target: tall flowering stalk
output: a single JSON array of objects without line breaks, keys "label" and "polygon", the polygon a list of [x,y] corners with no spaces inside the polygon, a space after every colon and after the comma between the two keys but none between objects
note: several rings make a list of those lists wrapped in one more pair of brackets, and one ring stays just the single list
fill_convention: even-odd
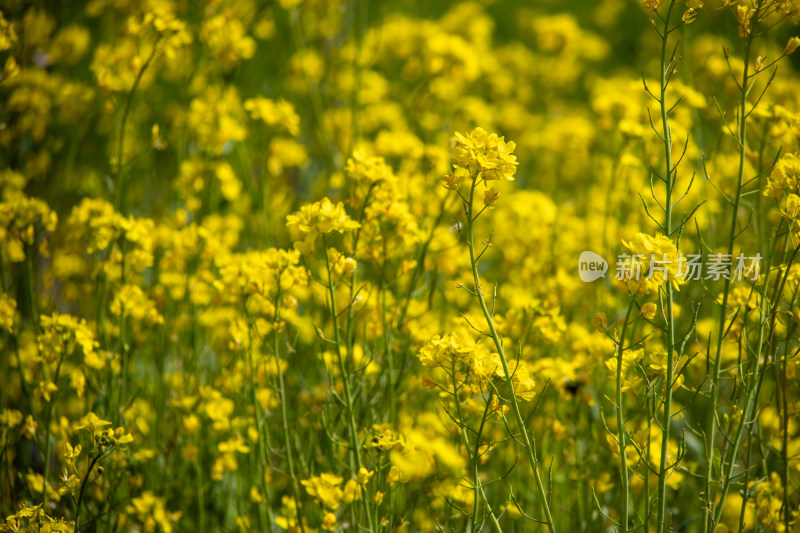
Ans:
[{"label": "tall flowering stalk", "polygon": [[[545,523],[551,533],[556,531],[549,504],[548,495],[538,468],[533,431],[527,427],[521,413],[516,388],[520,378],[510,368],[504,349],[503,342],[495,327],[493,315],[486,302],[478,270],[479,259],[488,247],[488,240],[480,253],[476,253],[474,225],[477,219],[485,209],[496,204],[501,194],[488,182],[506,180],[513,181],[517,163],[514,153],[515,142],[506,143],[504,139],[479,127],[465,135],[456,132],[452,152],[453,170],[443,178],[445,188],[456,191],[463,200],[466,223],[466,240],[469,251],[471,269],[475,288],[473,293],[477,299],[499,356],[509,393],[508,399],[522,439],[521,443],[528,459],[534,476]],[[476,189],[481,182],[485,185],[483,207],[476,209]],[[459,190],[460,185],[469,178],[469,192],[466,198]]]},{"label": "tall flowering stalk", "polygon": [[[361,448],[362,444],[360,439],[355,420],[354,405],[354,395],[350,379],[351,372],[346,368],[345,359],[346,340],[342,338],[336,301],[336,282],[342,277],[334,274],[335,267],[331,258],[339,255],[334,248],[329,248],[328,235],[333,232],[344,233],[358,229],[361,225],[348,216],[342,203],[335,204],[326,198],[321,201],[304,207],[298,212],[287,217],[287,225],[300,239],[295,242],[295,247],[304,253],[309,254],[314,252],[317,238],[321,238],[324,250],[326,279],[322,282],[327,288],[329,300],[329,309],[332,321],[336,359],[343,384],[344,397],[343,401],[350,443],[350,467],[353,472],[360,471],[363,467]],[[374,530],[370,506],[365,497],[364,504],[368,530]]]},{"label": "tall flowering stalk", "polygon": [[[668,473],[668,446],[672,416],[672,385],[674,378],[675,335],[674,298],[672,285],[667,283],[664,288],[666,295],[667,356],[662,426],[662,440],[658,476],[657,533],[663,533],[667,528],[666,511],[666,484]],[[670,27],[670,19],[675,2],[670,0],[666,15],[663,20],[662,43],[660,65],[660,96],[659,101],[661,113],[663,142],[665,151],[664,174],[666,197],[664,207],[665,215],[664,230],[668,238],[673,233],[672,213],[672,195],[675,178],[672,155],[672,139],[668,116],[667,87],[674,68],[675,56],[667,58],[668,36],[675,29]]]},{"label": "tall flowering stalk", "polygon": [[[736,319],[729,317],[731,297],[734,292],[729,278],[725,280],[718,317],[716,350],[710,382],[712,403],[706,438],[706,482],[704,518],[704,532],[716,532],[722,520],[722,514],[728,494],[737,477],[736,470],[739,448],[745,429],[749,430],[755,416],[764,378],[770,364],[776,369],[776,387],[779,382],[775,325],[790,268],[800,248],[795,248],[782,272],[778,271],[778,279],[771,283],[772,265],[783,223],[782,219],[772,242],[764,247],[767,254],[767,266],[760,287],[754,284],[753,291],[757,293],[759,319],[754,345],[746,347],[750,355],[745,366],[749,373],[743,381],[744,391],[741,402],[735,397],[731,399],[740,414],[728,433],[719,428],[726,445],[720,457],[718,481],[714,480],[714,454],[717,431],[724,341]],[[732,257],[736,240],[743,230],[738,227],[739,211],[749,183],[745,176],[747,162],[750,155],[748,144],[748,119],[762,100],[778,71],[771,68],[796,49],[800,41],[795,37],[789,40],[782,54],[767,64],[758,56],[751,66],[755,38],[774,25],[775,21],[792,14],[794,9],[790,3],[768,0],[754,0],[730,6],[738,26],[738,35],[742,43],[743,63],[741,78],[731,72],[739,92],[735,131],[725,122],[738,147],[738,162],[735,195],[729,202],[732,209],[726,254]],[[769,80],[755,98],[749,98],[757,76],[771,71]],[[782,191],[771,183],[763,191],[763,195],[780,197]],[[748,446],[744,485],[747,489],[751,451]],[[782,214],[787,218],[793,218],[791,196]],[[742,500],[741,522],[743,522],[748,490]],[[789,515],[788,508],[784,515],[785,526],[788,530]],[[784,491],[784,506],[788,496]],[[770,286],[774,292],[769,294]],[[788,464],[784,456],[784,465]]]},{"label": "tall flowering stalk", "polygon": [[[668,101],[668,88],[673,76],[677,71],[677,57],[674,50],[669,52],[670,36],[683,25],[694,20],[702,3],[695,0],[670,0],[661,11],[659,1],[646,2],[645,6],[650,10],[655,18],[651,20],[654,29],[661,39],[658,94],[654,94],[645,84],[645,88],[659,106],[660,116],[660,130],[653,123],[653,129],[663,144],[664,156],[662,171],[653,170],[653,174],[664,182],[665,199],[662,208],[664,212],[663,223],[650,216],[664,233],[664,237],[672,254],[660,249],[664,258],[677,253],[677,247],[672,242],[673,235],[679,235],[688,217],[676,225],[674,218],[674,208],[683,198],[674,199],[678,167],[688,147],[688,137],[682,154],[675,160],[673,152],[673,140],[670,122],[670,111],[677,105]],[[665,323],[664,330],[666,338],[666,357],[664,372],[664,394],[662,399],[661,434],[661,446],[658,470],[658,489],[656,509],[656,532],[662,533],[668,530],[670,521],[667,512],[667,480],[681,458],[670,458],[669,453],[669,440],[671,434],[673,391],[679,379],[678,364],[693,330],[692,326],[680,339],[676,339],[675,324],[676,320],[674,294],[681,280],[677,279],[674,272],[670,272],[670,278],[658,288],[659,296],[663,301]],[[679,4],[686,4],[681,20],[675,21]]]}]

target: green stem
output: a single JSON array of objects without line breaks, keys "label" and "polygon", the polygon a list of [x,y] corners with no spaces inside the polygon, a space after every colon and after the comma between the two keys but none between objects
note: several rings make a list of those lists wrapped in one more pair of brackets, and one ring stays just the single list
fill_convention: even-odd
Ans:
[{"label": "green stem", "polygon": [[[496,532],[502,532],[501,528],[487,497],[479,476],[480,440],[490,410],[493,394],[490,390],[490,395],[486,402],[484,412],[476,436],[474,448],[471,459],[473,470],[473,480],[474,486],[479,490],[480,494],[484,501],[493,527]],[[472,521],[472,532],[479,531],[478,522],[478,512],[477,508],[478,500],[478,492],[475,492],[473,504],[474,505]],[[463,434],[466,439],[467,436],[465,430]]]},{"label": "green stem", "polygon": [[51,397],[51,401],[48,404],[45,426],[45,458],[44,469],[43,498],[42,509],[47,513],[48,495],[48,482],[50,471],[51,441],[50,436],[50,429],[54,407],[53,402],[54,398]]},{"label": "green stem", "polygon": [[[261,409],[258,404],[257,393],[256,375],[253,357],[252,324],[248,313],[245,311],[247,317],[248,327],[248,357],[250,373],[250,378],[251,400],[255,415],[258,436],[257,441],[260,471],[260,483],[266,499],[266,510],[268,515],[266,518],[268,531],[273,532],[272,524],[271,501],[269,486],[266,480],[268,460],[267,452],[264,445],[264,440],[262,436],[262,430],[268,431],[262,417]],[[263,523],[265,520],[264,513],[259,512],[259,519],[261,522],[261,529],[264,529]],[[246,303],[242,306],[246,311]]]},{"label": "green stem", "polygon": [[197,457],[194,462],[195,471],[197,478],[198,508],[198,513],[199,527],[200,531],[206,531],[205,504],[203,467],[200,463],[201,459]]},{"label": "green stem", "polygon": [[618,442],[620,449],[620,474],[623,493],[622,500],[622,517],[621,524],[623,533],[628,530],[629,520],[629,482],[626,449],[626,435],[624,427],[623,396],[622,386],[623,372],[623,360],[625,339],[633,307],[636,299],[632,297],[630,301],[617,345],[616,397],[617,409],[616,408],[618,435]]},{"label": "green stem", "polygon": [[[30,257],[32,246],[27,252],[25,262],[26,267],[27,287],[30,307],[31,319],[34,327],[34,331],[37,337],[40,335],[40,320],[36,298],[36,280],[34,274],[31,256]],[[20,367],[20,371],[22,371],[22,367]]]},{"label": "green stem", "polygon": [[112,176],[116,179],[114,180],[115,192],[115,208],[118,212],[122,212],[123,174],[123,157],[125,134],[125,128],[131,107],[134,95],[140,83],[144,73],[154,59],[158,51],[158,44],[161,38],[160,36],[153,45],[153,48],[149,56],[140,69],[128,94],[121,122],[120,133],[118,144],[116,167],[112,171]]},{"label": "green stem", "polygon": [[102,456],[103,455],[98,454],[92,461],[89,466],[87,473],[82,482],[78,501],[76,507],[75,523],[74,532],[77,533],[80,528],[80,513],[86,487],[88,483],[89,476],[90,476],[93,469]]},{"label": "green stem", "polygon": [[[708,431],[706,459],[707,463],[705,484],[706,502],[704,510],[704,532],[716,531],[716,523],[712,524],[709,521],[713,508],[712,480],[713,474],[713,452],[715,448],[717,413],[719,405],[719,382],[721,370],[722,354],[722,347],[725,335],[728,300],[730,290],[731,280],[725,279],[722,294],[722,300],[719,312],[718,329],[713,371],[710,383],[712,402]],[[744,66],[739,107],[738,143],[739,147],[739,163],[736,193],[733,204],[727,254],[732,257],[736,236],[736,227],[744,180],[744,172],[746,157],[746,110],[749,75],[749,63],[752,38],[752,33],[744,42]]]},{"label": "green stem", "polygon": [[[351,470],[357,472],[362,466],[359,437],[356,428],[354,416],[352,394],[348,376],[341,351],[341,337],[339,329],[337,308],[335,300],[335,290],[330,262],[327,251],[327,239],[323,233],[323,251],[327,273],[331,315],[333,323],[334,335],[338,364],[344,388],[347,420],[352,451],[351,460]],[[365,508],[370,531],[374,531],[369,504],[365,501]]]},{"label": "green stem", "polygon": [[386,294],[385,288],[381,291],[383,307],[382,317],[383,335],[387,358],[387,378],[389,391],[390,409],[390,421],[392,429],[396,427],[397,419],[397,405],[395,383],[394,377],[395,373],[394,351],[392,347],[389,331],[389,325],[386,318]]},{"label": "green stem", "polygon": [[739,526],[738,531],[744,531],[745,527],[745,518],[748,499],[748,489],[750,482],[750,467],[753,443],[753,438],[752,431],[749,429],[749,436],[745,464],[743,469],[744,473],[744,478],[743,485],[744,489],[742,493],[742,501],[740,509],[739,522]]},{"label": "green stem", "polygon": [[[286,448],[287,460],[295,505],[300,516],[300,504],[298,480],[295,471],[290,435],[288,414],[283,374],[279,354],[278,330],[280,319],[280,298],[281,294],[280,279],[280,275],[277,275],[278,285],[274,304],[275,308],[275,319],[273,325],[273,351],[274,361],[277,369],[284,441]],[[302,532],[304,530],[304,526],[301,518],[298,523]]]},{"label": "green stem", "polygon": [[461,403],[459,397],[459,387],[456,380],[455,359],[452,362],[451,374],[453,381],[453,394],[456,407],[456,414],[461,436],[471,463],[473,476],[474,509],[471,519],[472,532],[476,531],[478,507],[478,495],[481,496],[487,508],[493,527],[496,532],[501,533],[502,530],[486,495],[483,486],[479,480],[478,457],[478,451],[480,443],[480,436],[486,417],[489,406],[489,402],[487,402],[480,428],[476,436],[475,448],[473,453],[469,439],[461,408]]},{"label": "green stem", "polygon": [[[52,452],[51,435],[51,426],[55,405],[55,391],[51,396],[48,407],[45,425],[45,460],[44,467],[43,500],[42,509],[47,512],[49,478],[50,470],[50,461]],[[52,383],[57,383],[64,357],[63,352],[59,357]],[[44,373],[46,379],[46,373]]]},{"label": "green stem", "polygon": [[[661,452],[660,457],[657,509],[657,533],[664,533],[667,527],[666,506],[666,482],[669,474],[667,465],[670,430],[672,415],[671,409],[674,374],[675,354],[673,300],[673,287],[668,279],[665,285],[667,307],[666,311],[667,333],[667,355],[663,412]],[[668,116],[669,108],[666,100],[669,71],[673,68],[672,59],[667,63],[667,48],[670,29],[669,25],[672,11],[675,1],[671,0],[664,21],[660,65],[660,105],[665,155],[665,183],[666,189],[664,230],[668,238],[672,238],[672,193],[674,186],[674,180],[671,133]]]},{"label": "green stem", "polygon": [[[723,477],[723,484],[719,501],[715,510],[711,527],[711,533],[715,533],[721,520],[726,498],[735,477],[733,473],[739,446],[745,426],[751,423],[750,418],[754,415],[760,394],[763,377],[766,373],[766,367],[770,358],[774,362],[776,347],[774,343],[775,323],[778,313],[778,305],[787,281],[791,266],[800,251],[800,245],[795,248],[779,285],[776,289],[772,304],[772,309],[769,326],[760,326],[758,352],[754,362],[754,369],[746,386],[745,405],[738,423],[735,436],[731,441],[730,452],[730,461],[722,463],[728,465],[727,471]],[[760,365],[763,334],[765,329],[771,333],[767,343],[769,347],[764,363]],[[767,285],[768,278],[764,284]]]},{"label": "green stem", "polygon": [[474,220],[473,215],[474,193],[478,180],[473,176],[469,200],[466,205],[467,217],[467,242],[469,250],[471,267],[478,300],[486,322],[488,326],[502,365],[505,378],[509,388],[511,405],[517,425],[523,439],[523,445],[534,476],[542,510],[545,516],[545,521],[550,533],[555,533],[556,529],[554,525],[546,491],[540,475],[532,437],[525,425],[514,389],[511,372],[504,351],[503,344],[496,330],[491,313],[488,308],[482,292],[474,246]]},{"label": "green stem", "polygon": [[[120,384],[118,388],[119,392],[119,406],[121,413],[124,418],[124,409],[127,392],[127,381],[128,367],[126,326],[127,322],[125,316],[125,302],[120,299],[119,326],[119,338],[120,346],[119,350],[120,356]],[[121,257],[120,264],[120,290],[124,285],[125,271],[126,241],[123,235],[120,244]]]}]

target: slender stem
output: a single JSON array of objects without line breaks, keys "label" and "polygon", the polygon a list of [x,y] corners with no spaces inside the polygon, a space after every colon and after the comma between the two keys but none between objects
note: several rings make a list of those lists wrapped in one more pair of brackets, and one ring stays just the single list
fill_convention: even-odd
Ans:
[{"label": "slender stem", "polygon": [[745,527],[745,521],[748,499],[748,492],[747,488],[750,484],[750,467],[753,443],[753,437],[752,430],[748,428],[749,434],[745,464],[743,469],[744,473],[743,487],[745,487],[745,491],[742,491],[742,501],[740,509],[739,522],[739,526],[738,531],[744,531]]},{"label": "slender stem", "polygon": [[480,436],[486,417],[487,412],[489,405],[488,401],[478,434],[477,432],[474,453],[472,450],[462,412],[455,369],[455,361],[453,361],[453,367],[450,372],[453,378],[453,394],[456,407],[456,414],[461,435],[463,441],[472,465],[473,475],[474,508],[471,521],[472,531],[476,531],[478,505],[478,495],[481,496],[487,508],[493,527],[496,532],[501,533],[502,530],[486,495],[483,486],[479,480],[478,455]]},{"label": "slender stem", "polygon": [[473,175],[469,200],[466,205],[467,217],[467,242],[469,250],[471,267],[476,290],[475,290],[480,306],[489,329],[500,359],[510,394],[510,400],[513,413],[523,440],[523,445],[534,476],[542,510],[545,516],[545,521],[550,533],[555,533],[556,529],[553,521],[546,491],[540,474],[538,470],[538,464],[532,439],[532,435],[526,427],[514,389],[511,372],[504,351],[503,344],[496,330],[491,313],[488,308],[482,290],[478,270],[478,264],[475,257],[474,240],[474,221],[473,212],[474,194],[478,179]]},{"label": "slender stem", "polygon": [[[26,267],[27,287],[30,307],[31,319],[34,327],[34,331],[37,336],[40,334],[40,319],[38,311],[38,306],[36,300],[36,281],[33,268],[30,249],[26,252],[26,258],[25,263]],[[20,366],[20,371],[23,369]]]},{"label": "slender stem", "polygon": [[629,324],[632,311],[635,302],[635,298],[631,297],[630,301],[617,345],[616,397],[617,409],[616,408],[618,435],[618,442],[620,449],[620,473],[622,489],[623,493],[622,498],[622,514],[621,524],[623,533],[628,530],[629,522],[629,483],[626,448],[626,434],[624,426],[623,395],[622,386],[623,373],[624,347],[627,330]]},{"label": "slender stem", "polygon": [[[262,410],[259,406],[257,396],[257,390],[256,375],[253,354],[252,326],[249,314],[245,311],[247,316],[248,328],[248,356],[250,376],[251,401],[254,410],[258,435],[257,442],[259,458],[259,463],[261,468],[259,480],[267,502],[265,506],[267,511],[268,531],[273,532],[272,519],[270,490],[267,481],[268,453],[264,445],[264,440],[262,434],[262,430],[268,433],[268,429],[262,418]],[[264,518],[263,513],[259,512],[259,519],[263,527]],[[242,307],[246,310],[246,303]],[[279,400],[283,403],[283,397]],[[276,364],[280,368],[277,360]]]},{"label": "slender stem", "polygon": [[45,423],[45,458],[44,469],[43,498],[42,509],[47,513],[48,495],[48,483],[50,471],[50,461],[52,448],[50,434],[50,428],[52,421],[54,406],[54,402],[55,398],[51,396],[51,400],[48,404],[48,408]]},{"label": "slender stem", "polygon": [[[281,294],[280,281],[280,275],[277,275],[278,285],[274,304],[275,308],[275,319],[273,325],[273,351],[274,361],[277,369],[278,377],[283,433],[286,450],[287,460],[292,487],[293,494],[298,513],[301,509],[300,505],[298,481],[295,473],[290,435],[288,414],[283,374],[279,353],[278,330],[280,319],[280,298]],[[299,521],[300,529],[304,532],[304,526],[301,519]]]},{"label": "slender stem", "polygon": [[103,455],[99,454],[94,457],[83,480],[79,494],[79,498],[76,507],[75,523],[74,532],[77,533],[80,527],[80,515],[81,507],[86,487],[88,483],[88,480],[94,467]]},{"label": "slender stem", "polygon": [[[51,433],[51,425],[55,407],[56,393],[53,392],[49,401],[45,425],[45,460],[44,467],[43,500],[42,509],[47,513],[49,475],[50,473],[50,461],[52,452]],[[59,359],[53,378],[52,383],[56,384],[58,380],[65,354],[61,353]]]},{"label": "slender stem", "polygon": [[[673,300],[673,287],[668,280],[665,284],[666,299],[667,353],[662,429],[662,437],[659,470],[657,512],[657,533],[664,533],[667,527],[666,506],[666,482],[669,474],[667,465],[670,430],[672,415],[671,411],[675,356]],[[666,195],[664,207],[665,211],[665,220],[664,229],[668,238],[672,238],[672,194],[675,178],[672,156],[672,141],[668,115],[669,109],[667,101],[668,69],[672,69],[672,58],[667,59],[667,49],[670,30],[669,24],[675,1],[671,0],[668,6],[663,28],[660,67],[660,105],[665,155],[665,179]]]},{"label": "slender stem", "polygon": [[780,376],[780,384],[782,401],[778,408],[782,410],[781,419],[782,420],[781,429],[782,436],[781,455],[783,469],[782,473],[783,497],[783,509],[784,531],[791,531],[790,526],[790,521],[792,514],[790,511],[789,496],[789,462],[791,459],[788,448],[789,444],[788,436],[789,430],[789,422],[790,412],[788,408],[787,392],[786,388],[787,378],[787,372],[788,356],[784,354],[782,361]]},{"label": "slender stem", "polygon": [[[327,241],[323,233],[323,251],[327,273],[331,315],[333,323],[334,335],[338,364],[344,388],[347,420],[352,451],[351,460],[351,470],[357,472],[362,466],[359,437],[356,428],[354,416],[352,394],[349,381],[349,377],[345,367],[344,360],[341,350],[341,337],[339,329],[337,308],[335,298],[335,290],[330,262],[327,251]],[[369,504],[365,499],[365,508],[370,531],[374,531]],[[352,464],[355,459],[355,465]]]},{"label": "slender stem", "polygon": [[[712,403],[707,432],[706,473],[706,504],[704,510],[704,532],[715,531],[717,525],[709,522],[713,509],[712,479],[713,475],[713,452],[715,448],[717,412],[719,405],[719,383],[722,359],[721,355],[723,342],[725,336],[727,311],[731,280],[725,279],[722,294],[722,300],[719,312],[718,329],[713,371],[710,382]],[[752,37],[752,33],[744,41],[744,64],[739,105],[739,124],[738,128],[739,162],[736,193],[733,203],[727,255],[732,256],[737,232],[736,227],[744,180],[744,171],[746,159],[746,135],[747,115],[746,111],[749,75],[749,65]],[[724,502],[720,500],[720,507]]]},{"label": "slender stem", "polygon": [[159,35],[150,54],[138,72],[127,98],[121,121],[120,134],[118,144],[116,167],[111,170],[115,179],[115,209],[122,213],[123,177],[123,155],[125,135],[125,129],[132,103],[134,95],[146,70],[157,55],[159,42],[161,38]]},{"label": "slender stem", "polygon": [[[731,442],[730,451],[730,459],[727,470],[723,477],[723,484],[719,501],[716,507],[711,528],[711,533],[715,533],[722,517],[725,501],[731,485],[735,478],[733,472],[739,444],[746,425],[751,424],[750,420],[754,413],[761,390],[761,386],[771,354],[774,363],[775,352],[777,348],[773,342],[775,333],[775,323],[778,313],[777,307],[786,284],[791,267],[800,252],[800,245],[795,248],[786,266],[784,274],[774,294],[772,305],[772,309],[769,326],[761,325],[759,336],[759,348],[754,363],[754,368],[746,388],[745,405],[738,423],[735,435]],[[763,335],[765,330],[770,332],[768,340],[769,349],[763,364],[759,365],[761,353]],[[768,278],[764,283],[767,287]]]},{"label": "slender stem", "polygon": [[[27,282],[27,290],[29,298],[31,317],[37,339],[41,333],[40,323],[40,319],[37,306],[35,286],[36,286],[30,250],[27,250],[25,262]],[[51,440],[50,438],[51,424],[54,406],[53,397],[48,404],[44,433],[45,433],[45,454],[43,496],[42,510],[47,513],[48,493],[47,489],[50,470]],[[20,358],[19,351],[17,351],[17,355],[21,380],[23,384],[25,383],[24,372],[24,367]],[[57,369],[53,382],[56,383],[58,376],[58,371]],[[38,351],[38,341],[36,344]],[[43,361],[42,365],[47,365]],[[60,361],[58,367],[60,368]]]},{"label": "slender stem", "polygon": [[[120,367],[119,404],[118,406],[123,413],[127,394],[127,379],[128,369],[127,338],[126,332],[127,328],[125,301],[120,298],[119,323],[119,343]],[[123,235],[120,239],[119,247],[121,252],[120,261],[120,290],[125,283],[126,238]]]},{"label": "slender stem", "polygon": [[390,421],[392,428],[396,427],[397,419],[397,402],[394,376],[395,370],[394,351],[392,347],[392,343],[390,338],[389,325],[386,316],[387,305],[386,302],[386,291],[383,287],[381,291],[382,305],[382,319],[383,335],[387,359],[387,379],[389,391],[390,409]]},{"label": "slender stem", "polygon": [[198,517],[200,529],[201,531],[205,531],[206,526],[205,507],[205,497],[203,472],[204,470],[200,459],[196,458],[194,462],[195,472],[197,477],[198,505]]},{"label": "slender stem", "polygon": [[645,463],[647,466],[644,470],[645,502],[645,507],[644,532],[649,533],[650,527],[649,513],[651,508],[651,489],[650,485],[651,473],[650,463],[652,439],[648,436],[652,435],[652,423],[654,419],[656,410],[655,407],[655,394],[648,389],[646,393],[647,395],[647,408],[648,412],[647,423],[647,437],[645,452]]}]

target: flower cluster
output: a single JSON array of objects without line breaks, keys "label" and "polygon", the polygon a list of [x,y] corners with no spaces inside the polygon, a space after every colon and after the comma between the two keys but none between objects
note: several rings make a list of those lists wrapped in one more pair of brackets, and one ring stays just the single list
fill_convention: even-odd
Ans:
[{"label": "flower cluster", "polygon": [[360,228],[360,224],[350,218],[341,202],[335,204],[326,197],[322,200],[302,207],[298,212],[288,215],[286,219],[287,228],[295,237],[295,247],[304,254],[311,253],[314,248],[315,241],[319,237],[332,232],[345,233]]},{"label": "flower cluster", "polygon": [[[483,180],[487,182],[494,180],[506,180],[513,181],[518,163],[513,153],[516,147],[516,143],[512,141],[507,142],[495,133],[489,133],[480,126],[464,135],[456,131],[451,154],[454,170],[463,169],[477,181]],[[452,181],[449,177],[446,186],[450,189]]]},{"label": "flower cluster", "polygon": [[653,236],[641,233],[637,233],[629,242],[623,241],[624,246],[631,252],[633,266],[644,274],[640,276],[632,276],[626,279],[627,288],[630,292],[641,295],[656,291],[666,282],[670,283],[674,289],[679,289],[686,281],[685,277],[681,272],[682,263],[675,243],[663,234],[657,233]]}]

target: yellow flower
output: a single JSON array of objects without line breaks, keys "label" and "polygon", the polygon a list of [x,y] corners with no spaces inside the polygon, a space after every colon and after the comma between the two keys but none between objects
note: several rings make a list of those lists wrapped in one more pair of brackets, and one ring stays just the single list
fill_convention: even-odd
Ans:
[{"label": "yellow flower", "polygon": [[430,342],[421,348],[418,354],[421,363],[425,366],[431,368],[442,366],[449,368],[456,361],[469,362],[470,356],[474,349],[474,341],[467,336],[455,333],[434,337]]},{"label": "yellow flower", "polygon": [[255,98],[246,100],[243,106],[246,111],[248,111],[252,119],[263,121],[267,126],[274,127],[279,127],[294,136],[298,136],[300,132],[300,119],[295,110],[292,104],[282,99],[277,101],[271,100],[260,96]]},{"label": "yellow flower", "polygon": [[335,514],[330,512],[326,512],[323,519],[322,525],[322,529],[326,531],[333,531],[336,529],[337,521]]},{"label": "yellow flower", "polygon": [[35,473],[29,473],[25,476],[30,490],[39,494],[43,493],[46,487],[48,496],[52,498],[56,501],[59,501],[61,495],[52,487],[50,483],[46,483],[43,475]]},{"label": "yellow flower", "polygon": [[493,187],[484,192],[484,204],[487,206],[494,206],[500,197],[500,193]]},{"label": "yellow flower", "polygon": [[243,123],[246,118],[236,88],[232,87],[221,88],[214,85],[193,100],[190,105],[186,120],[189,128],[196,136],[201,149],[212,151],[217,154],[222,154],[229,141],[243,141],[247,136],[247,129]]},{"label": "yellow flower", "polygon": [[20,411],[13,409],[3,409],[0,413],[0,425],[6,426],[8,429],[12,429],[21,423],[23,419],[23,415]]},{"label": "yellow flower", "polygon": [[750,34],[750,22],[755,10],[745,5],[739,4],[737,6],[736,15],[739,25],[739,35],[740,39],[743,39]]},{"label": "yellow flower", "polygon": [[767,185],[764,189],[763,194],[776,200],[780,199],[783,191],[797,192],[800,185],[800,158],[795,154],[788,153],[782,156],[773,167]]},{"label": "yellow flower", "polygon": [[114,436],[118,445],[126,444],[134,441],[134,439],[132,435],[128,433],[125,433],[124,427],[118,427],[114,432]]},{"label": "yellow flower", "polygon": [[0,12],[0,51],[4,51],[9,49],[16,45],[18,39],[13,25],[7,20],[5,18],[1,10]]},{"label": "yellow flower", "polygon": [[115,296],[111,304],[111,312],[116,315],[131,318],[138,324],[143,322],[150,326],[163,323],[164,319],[158,312],[153,301],[148,299],[140,287],[130,284],[124,284]]},{"label": "yellow flower", "polygon": [[632,253],[631,264],[637,264],[639,268],[628,281],[628,289],[637,294],[644,294],[650,291],[655,291],[665,282],[669,282],[678,291],[680,286],[686,283],[684,267],[675,244],[667,236],[657,233],[654,237],[638,232],[631,241],[623,243]]},{"label": "yellow flower", "polygon": [[199,33],[199,37],[209,48],[211,53],[224,68],[229,69],[235,66],[243,59],[248,59],[254,56],[257,46],[255,40],[248,36],[245,28],[241,21],[229,12],[225,12],[206,19]]},{"label": "yellow flower", "polygon": [[657,374],[666,374],[667,370],[667,352],[654,352],[649,355],[651,361],[648,365],[649,369]]},{"label": "yellow flower", "polygon": [[642,316],[651,321],[655,316],[657,308],[656,304],[652,302],[648,302],[641,306],[640,312]]},{"label": "yellow flower", "polygon": [[649,11],[655,13],[658,9],[660,5],[661,1],[662,0],[646,0],[643,2],[643,6]]},{"label": "yellow flower", "polygon": [[333,276],[334,281],[337,281],[352,274],[357,265],[356,260],[351,257],[347,257],[336,249],[331,247],[327,251],[328,259]]},{"label": "yellow flower", "polygon": [[786,55],[792,54],[800,45],[800,37],[794,36],[789,39],[784,49],[783,54]]},{"label": "yellow flower", "polygon": [[231,453],[235,452],[244,453],[249,453],[250,449],[244,442],[244,440],[240,437],[236,437],[220,443],[218,445],[218,450],[222,453]]},{"label": "yellow flower", "polygon": [[0,330],[4,330],[14,334],[18,317],[16,310],[17,306],[17,301],[7,294],[2,294],[0,297]]},{"label": "yellow flower", "polygon": [[26,259],[25,249],[36,241],[36,236],[43,231],[53,231],[57,223],[57,216],[44,201],[19,194],[0,203],[0,252],[12,263],[22,262]]},{"label": "yellow flower", "polygon": [[22,429],[22,435],[29,439],[34,439],[36,435],[38,425],[32,415],[28,415],[25,419],[25,423]]},{"label": "yellow flower", "polygon": [[323,473],[318,476],[314,476],[300,482],[305,487],[308,494],[316,499],[326,508],[331,510],[335,510],[340,506],[343,496],[343,491],[339,487],[344,479],[331,473]]},{"label": "yellow flower", "polygon": [[[626,349],[622,354],[622,360],[621,364],[623,377],[625,373],[643,357],[643,349]],[[605,360],[606,367],[610,376],[615,376],[619,362],[618,361],[618,356],[615,354]],[[622,390],[626,390],[624,386]]]},{"label": "yellow flower", "polygon": [[788,195],[786,202],[785,207],[782,213],[785,217],[790,219],[800,216],[800,196],[793,193]]},{"label": "yellow flower", "polygon": [[86,429],[88,432],[93,433],[106,426],[111,425],[111,421],[101,420],[94,412],[90,412],[84,416],[82,420],[76,424],[74,428],[75,430]]},{"label": "yellow flower", "polygon": [[144,530],[153,531],[157,529],[166,533],[172,533],[173,529],[173,523],[181,516],[180,512],[169,513],[166,508],[163,499],[158,497],[151,491],[145,491],[138,497],[133,498],[130,505],[125,509],[127,513],[137,516],[144,526]]},{"label": "yellow flower", "polygon": [[41,396],[45,401],[50,402],[52,398],[52,394],[56,392],[58,388],[56,384],[48,381],[49,382],[39,382],[39,385],[36,390],[35,393],[37,397]]},{"label": "yellow flower", "polygon": [[690,7],[688,7],[685,11],[682,16],[682,21],[687,24],[691,24],[695,21],[698,14],[698,10]]},{"label": "yellow flower", "polygon": [[528,371],[527,367],[524,362],[520,362],[512,377],[512,382],[514,386],[514,392],[516,396],[523,400],[528,401],[532,400],[535,396],[535,383]]},{"label": "yellow flower", "polygon": [[506,179],[513,182],[517,164],[516,157],[513,153],[516,147],[514,142],[505,142],[504,137],[500,137],[495,133],[490,134],[482,128],[478,127],[465,135],[456,132],[451,155],[454,165],[468,170],[475,179],[482,179],[486,181]]},{"label": "yellow flower", "polygon": [[318,236],[334,232],[344,233],[362,227],[359,223],[351,219],[347,214],[341,202],[335,204],[326,198],[320,201],[302,206],[299,212],[287,215],[287,227],[296,239],[295,245],[302,253],[312,253],[315,241]]},{"label": "yellow flower", "polygon": [[348,177],[358,183],[373,184],[384,182],[392,182],[396,180],[391,167],[385,161],[383,157],[368,157],[362,151],[357,150],[347,162],[345,168]]},{"label": "yellow flower", "polygon": [[349,479],[345,484],[343,491],[342,502],[346,504],[349,504],[356,500],[360,500],[362,490],[358,483],[355,479]]},{"label": "yellow flower", "polygon": [[365,468],[361,466],[356,477],[356,481],[361,485],[366,485],[374,474],[374,471],[369,471]]},{"label": "yellow flower", "polygon": [[327,197],[319,202],[303,206],[299,212],[287,216],[287,227],[295,229],[302,234],[316,232],[323,234],[335,231],[342,233],[359,228],[360,224],[352,220],[345,211],[342,203],[333,204]]},{"label": "yellow flower", "polygon": [[368,442],[371,447],[377,448],[381,451],[386,451],[390,450],[396,446],[402,446],[404,442],[404,439],[402,435],[391,428],[391,425],[387,424],[377,425],[376,423],[373,427],[374,437]]},{"label": "yellow flower", "polygon": [[468,171],[463,168],[458,167],[453,170],[451,170],[445,175],[442,178],[444,188],[450,190],[457,190],[464,181],[468,175]]}]

